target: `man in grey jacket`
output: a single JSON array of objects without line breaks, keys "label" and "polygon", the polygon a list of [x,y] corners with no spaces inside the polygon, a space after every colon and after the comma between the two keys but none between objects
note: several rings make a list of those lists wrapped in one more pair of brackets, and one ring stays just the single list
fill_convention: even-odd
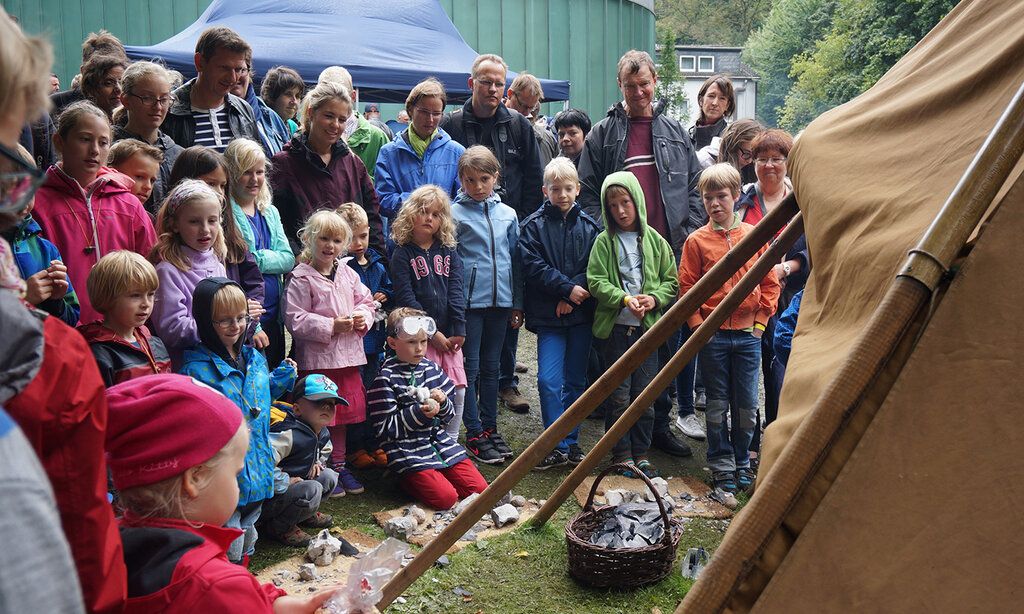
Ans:
[{"label": "man in grey jacket", "polygon": [[[615,104],[604,118],[593,127],[587,136],[578,166],[582,190],[577,201],[594,219],[601,219],[600,190],[605,177],[616,171],[627,170],[636,175],[644,193],[649,225],[670,243],[678,261],[683,244],[690,233],[706,223],[706,214],[695,185],[701,168],[687,131],[674,119],[662,113],[665,103],[653,99],[657,80],[656,66],[648,52],[633,50],[624,53],[618,64],[617,82],[624,100]],[[652,445],[676,456],[688,456],[692,453],[688,445],[680,440],[669,430],[671,401],[667,390],[655,403],[655,421]],[[681,374],[678,381],[685,382],[678,394],[681,413],[693,414],[693,386],[695,365],[691,362]],[[659,352],[659,362],[663,365],[679,346],[679,340],[675,339],[664,345]]]},{"label": "man in grey jacket", "polygon": [[214,27],[204,31],[197,42],[194,60],[198,75],[173,92],[175,99],[160,129],[182,147],[204,145],[222,153],[230,142],[237,138],[247,138],[260,143],[252,107],[245,101],[229,92],[241,77],[248,75],[252,51],[250,47],[235,31],[225,27]]}]

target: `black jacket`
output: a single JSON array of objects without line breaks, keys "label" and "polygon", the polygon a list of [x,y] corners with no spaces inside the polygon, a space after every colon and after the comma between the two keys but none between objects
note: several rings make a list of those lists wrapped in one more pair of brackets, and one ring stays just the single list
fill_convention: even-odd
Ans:
[{"label": "black jacket", "polygon": [[295,417],[290,411],[286,411],[286,417],[281,421],[270,425],[270,433],[283,433],[291,430],[292,442],[289,454],[280,460],[277,466],[280,470],[292,477],[299,477],[306,479],[312,466],[320,459],[321,453],[325,446],[331,445],[330,433],[326,427],[318,434],[314,434],[312,428],[305,422]]},{"label": "black jacket", "polygon": [[[708,219],[695,185],[701,169],[688,133],[677,121],[663,114],[665,104],[661,101],[655,105],[652,126],[653,148],[660,179],[661,194],[671,237],[666,237],[677,257],[688,235],[705,224]],[[610,109],[607,116],[595,125],[587,136],[578,166],[581,188],[578,203],[591,217],[601,221],[601,186],[607,175],[623,169],[628,141],[629,119],[620,101]]]},{"label": "black jacket", "polygon": [[569,302],[569,295],[575,285],[587,288],[587,266],[593,244],[601,229],[601,225],[575,203],[565,218],[557,207],[545,201],[544,205],[526,218],[521,225],[518,245],[525,279],[524,305],[527,329],[535,332],[540,327],[566,327],[592,322],[595,301],[592,297],[566,315],[557,318],[556,308],[560,299]]},{"label": "black jacket", "polygon": [[411,307],[425,311],[434,319],[439,330],[446,336],[466,336],[465,305],[466,301],[463,286],[463,264],[456,248],[446,247],[436,240],[429,250],[424,250],[412,243],[395,247],[390,262],[390,270],[394,293],[393,305],[399,307]]},{"label": "black jacket", "polygon": [[695,123],[689,128],[688,133],[697,151],[709,145],[714,137],[720,137],[728,125],[727,120],[723,117],[716,122],[710,125],[699,125]]},{"label": "black jacket", "polygon": [[[194,145],[196,128],[195,120],[192,114],[192,107],[190,93],[197,79],[193,78],[173,92],[175,99],[160,129],[179,145],[186,148]],[[245,100],[229,93],[226,98],[229,127],[234,138],[247,138],[261,144],[258,134],[252,109]]]},{"label": "black jacket", "polygon": [[[500,163],[501,175],[496,191],[501,197],[502,202],[512,207],[521,220],[534,211],[543,200],[542,192],[543,174],[538,143],[530,122],[523,116],[499,104],[496,112],[492,142],[492,150]],[[481,124],[472,111],[471,98],[462,109],[447,113],[439,125],[454,140],[467,148],[482,143]]]}]

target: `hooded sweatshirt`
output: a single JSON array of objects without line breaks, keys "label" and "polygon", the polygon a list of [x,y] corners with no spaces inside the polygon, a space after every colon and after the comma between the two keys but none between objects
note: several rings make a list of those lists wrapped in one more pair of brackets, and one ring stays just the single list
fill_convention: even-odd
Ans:
[{"label": "hooded sweatshirt", "polygon": [[239,506],[271,498],[274,491],[274,453],[269,440],[270,410],[273,401],[292,389],[296,379],[296,370],[284,361],[269,375],[265,357],[251,346],[242,344],[243,335],[236,341],[235,350],[239,359],[233,359],[216,332],[213,322],[213,297],[224,285],[238,285],[227,278],[210,278],[202,281],[196,286],[193,297],[193,312],[201,344],[185,352],[181,373],[192,377],[220,391],[240,408],[250,430],[250,440],[243,469],[238,475],[239,491]]},{"label": "hooded sweatshirt", "polygon": [[605,340],[609,335],[624,306],[624,299],[628,294],[620,277],[619,268],[620,247],[617,235],[621,232],[617,223],[608,212],[606,194],[609,187],[615,185],[625,187],[631,195],[637,210],[637,241],[642,259],[641,274],[642,294],[650,295],[655,299],[656,307],[644,315],[642,322],[644,329],[650,328],[659,318],[665,307],[674,299],[677,289],[675,261],[671,247],[665,239],[647,225],[645,202],[641,186],[633,174],[627,171],[611,173],[605,180],[601,189],[601,213],[605,229],[597,236],[588,262],[587,277],[590,292],[597,301],[593,327],[594,337]]},{"label": "hooded sweatshirt", "polygon": [[439,330],[446,336],[466,336],[464,281],[464,269],[461,258],[456,248],[444,246],[440,241],[435,240],[429,250],[425,250],[411,242],[405,245],[397,245],[392,255],[390,270],[394,286],[394,305],[419,309],[426,312],[434,319]]},{"label": "hooded sweatshirt", "polygon": [[188,270],[182,271],[168,261],[161,261],[155,265],[159,281],[156,297],[150,322],[153,326],[157,335],[162,339],[170,352],[173,364],[178,365],[183,351],[200,341],[192,313],[193,290],[201,280],[211,277],[226,277],[225,267],[211,248],[200,253],[182,244],[181,252],[189,261],[190,266]]}]

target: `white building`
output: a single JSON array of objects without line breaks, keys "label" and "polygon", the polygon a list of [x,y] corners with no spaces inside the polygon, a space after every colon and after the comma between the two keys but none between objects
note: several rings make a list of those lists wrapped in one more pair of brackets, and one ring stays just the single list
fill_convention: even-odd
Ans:
[{"label": "white building", "polygon": [[707,78],[715,74],[726,74],[734,85],[736,99],[736,108],[731,120],[755,117],[757,82],[760,78],[753,70],[742,62],[740,58],[742,47],[707,46],[698,45],[676,45],[675,51],[681,76],[685,79],[684,88],[689,106],[687,113],[691,124],[698,116],[697,98],[700,87]]}]

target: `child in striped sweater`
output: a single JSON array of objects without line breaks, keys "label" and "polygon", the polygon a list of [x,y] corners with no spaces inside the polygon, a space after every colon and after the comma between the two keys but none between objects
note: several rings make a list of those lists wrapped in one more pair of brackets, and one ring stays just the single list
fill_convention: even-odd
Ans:
[{"label": "child in striped sweater", "polygon": [[445,426],[454,416],[453,404],[454,386],[438,365],[425,357],[428,340],[437,329],[434,320],[421,311],[409,308],[397,308],[388,317],[387,343],[396,355],[386,360],[368,395],[368,408],[375,433],[388,457],[388,467],[399,475],[401,487],[418,500],[433,509],[449,509],[460,499],[487,489],[486,481],[468,457],[464,448],[445,431]]}]

